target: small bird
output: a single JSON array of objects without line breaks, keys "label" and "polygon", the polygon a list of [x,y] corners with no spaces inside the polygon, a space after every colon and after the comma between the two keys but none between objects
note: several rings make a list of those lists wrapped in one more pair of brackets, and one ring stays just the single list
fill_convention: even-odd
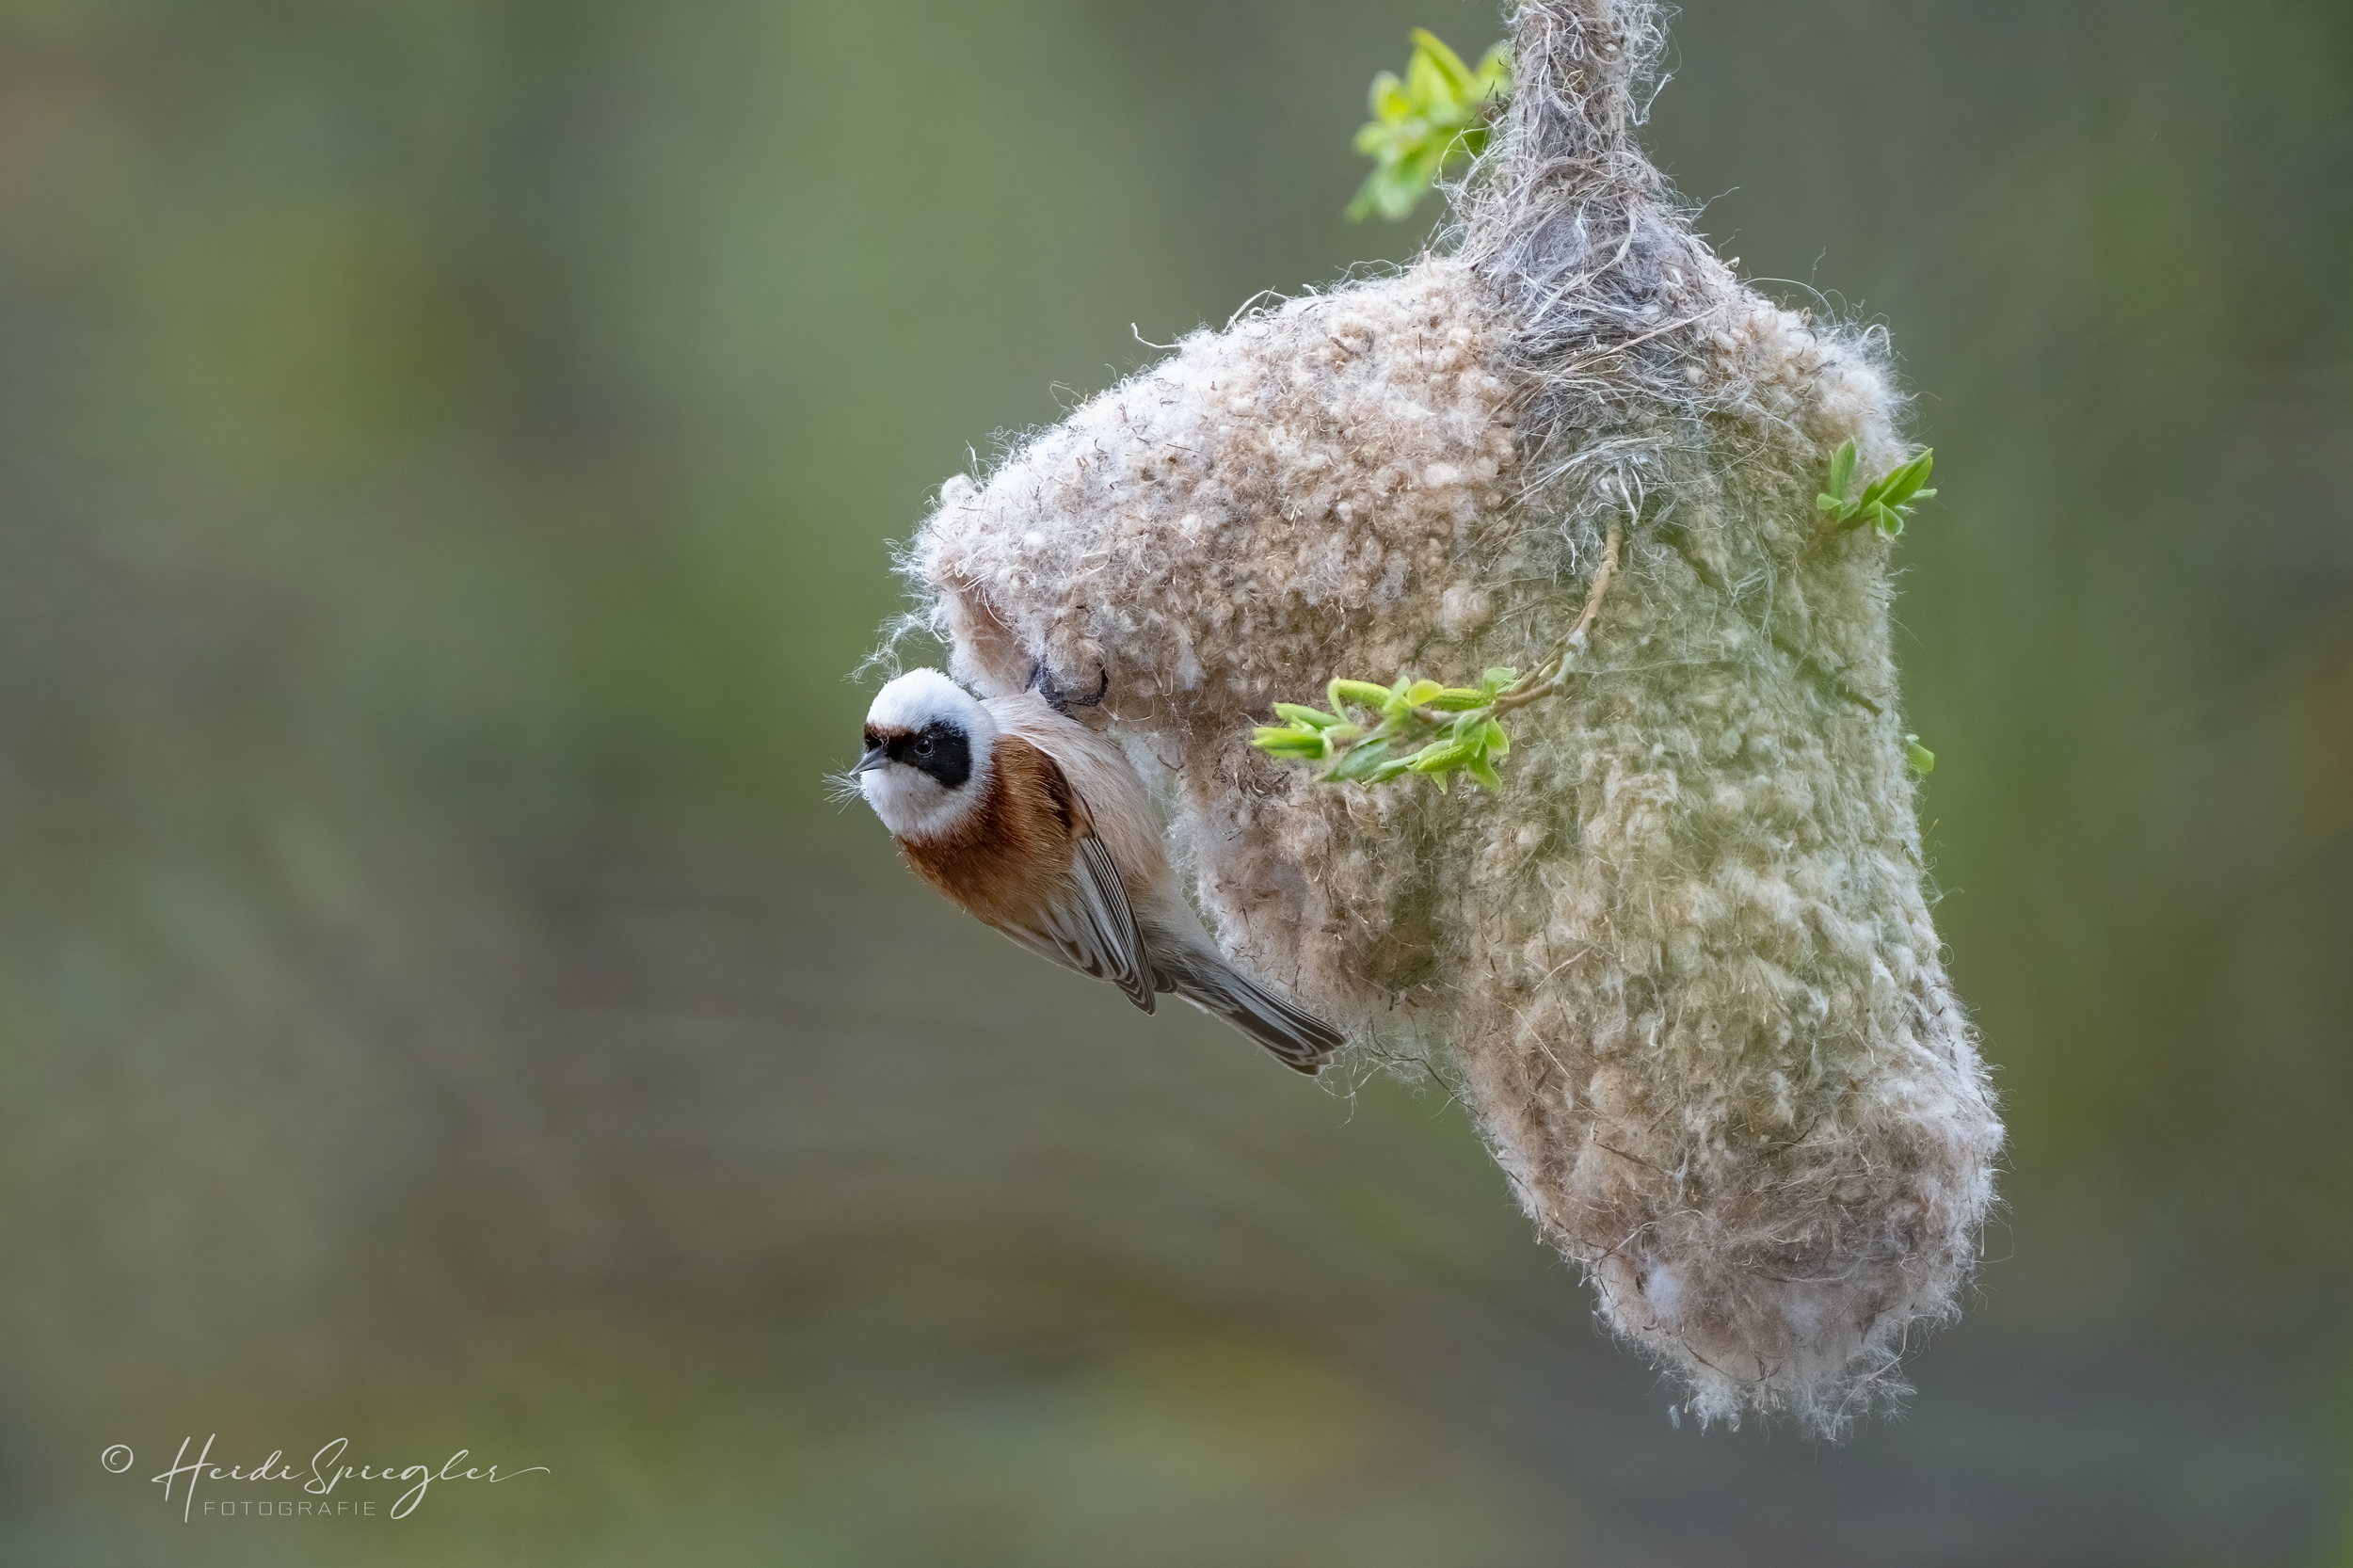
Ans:
[{"label": "small bird", "polygon": [[1265,991],[1225,961],[1186,900],[1165,857],[1144,784],[1117,746],[1068,715],[1073,700],[1042,673],[1021,693],[978,700],[939,671],[919,668],[893,679],[876,695],[864,727],[865,752],[851,775],[918,874],[971,914],[1034,952],[1091,977],[1112,981],[1143,1012],[1153,1013],[1156,994],[1174,993],[1256,1039],[1288,1066],[1312,1076],[1344,1041],[1326,1022]]}]

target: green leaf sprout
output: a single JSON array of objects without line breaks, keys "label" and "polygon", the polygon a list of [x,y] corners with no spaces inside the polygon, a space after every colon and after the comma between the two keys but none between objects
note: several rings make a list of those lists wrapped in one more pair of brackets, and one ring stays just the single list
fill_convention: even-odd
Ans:
[{"label": "green leaf sprout", "polygon": [[1921,744],[1918,734],[1908,734],[1904,737],[1907,761],[1910,768],[1916,776],[1925,776],[1932,772],[1935,761],[1935,754]]},{"label": "green leaf sprout", "polygon": [[1487,668],[1476,687],[1445,687],[1435,681],[1402,676],[1391,686],[1337,678],[1327,685],[1328,711],[1284,702],[1273,705],[1284,725],[1257,728],[1252,743],[1276,760],[1309,765],[1319,782],[1385,783],[1410,773],[1429,776],[1443,793],[1451,776],[1461,773],[1489,791],[1502,788],[1494,762],[1509,752],[1511,743],[1497,715],[1556,690],[1557,663],[1523,681],[1511,666]]},{"label": "green leaf sprout", "polygon": [[1318,782],[1384,784],[1410,773],[1429,777],[1444,793],[1449,776],[1460,772],[1491,792],[1502,788],[1495,763],[1512,748],[1500,716],[1561,691],[1573,676],[1570,661],[1585,652],[1608,587],[1618,569],[1625,531],[1623,522],[1612,521],[1582,611],[1555,657],[1526,677],[1509,665],[1487,668],[1476,687],[1450,687],[1403,675],[1391,686],[1337,678],[1327,685],[1328,711],[1279,702],[1273,709],[1286,724],[1256,728],[1252,743],[1276,760],[1312,767]]},{"label": "green leaf sprout", "polygon": [[1505,45],[1492,47],[1474,71],[1431,32],[1417,28],[1411,33],[1415,47],[1404,79],[1385,71],[1374,77],[1369,95],[1373,120],[1358,131],[1354,146],[1377,164],[1348,208],[1348,217],[1358,221],[1374,212],[1394,221],[1408,217],[1449,163],[1477,157],[1488,143],[1493,110],[1510,89],[1510,60]]},{"label": "green leaf sprout", "polygon": [[1933,451],[1929,448],[1866,487],[1860,497],[1849,498],[1857,458],[1856,444],[1851,439],[1841,444],[1833,457],[1827,491],[1817,495],[1817,508],[1828,515],[1829,533],[1842,533],[1868,524],[1889,539],[1901,533],[1914,504],[1936,496],[1936,489],[1924,488],[1932,471]]}]

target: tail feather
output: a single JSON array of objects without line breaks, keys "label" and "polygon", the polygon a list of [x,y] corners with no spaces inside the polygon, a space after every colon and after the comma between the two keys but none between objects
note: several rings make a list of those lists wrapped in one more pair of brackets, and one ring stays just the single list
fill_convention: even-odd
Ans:
[{"label": "tail feather", "polygon": [[1288,1067],[1314,1076],[1346,1040],[1342,1032],[1316,1016],[1268,992],[1230,968],[1222,965],[1213,972],[1192,971],[1174,977],[1177,995],[1258,1042]]}]

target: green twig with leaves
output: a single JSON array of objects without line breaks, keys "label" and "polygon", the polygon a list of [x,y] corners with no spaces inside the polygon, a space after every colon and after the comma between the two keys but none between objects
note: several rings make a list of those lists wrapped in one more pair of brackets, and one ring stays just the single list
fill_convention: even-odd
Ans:
[{"label": "green twig with leaves", "polygon": [[1833,458],[1827,490],[1817,497],[1816,507],[1827,515],[1827,535],[1836,535],[1868,524],[1886,538],[1899,536],[1914,504],[1936,496],[1936,489],[1924,488],[1933,469],[1933,449],[1923,450],[1918,456],[1868,485],[1859,497],[1849,497],[1857,457],[1856,442],[1850,438],[1838,448]]},{"label": "green twig with leaves", "polygon": [[[1827,516],[1820,545],[1867,523],[1883,537],[1892,538],[1900,534],[1916,503],[1935,497],[1938,491],[1926,486],[1933,468],[1933,449],[1928,449],[1867,486],[1858,497],[1850,494],[1857,459],[1857,444],[1849,438],[1833,454],[1826,490],[1817,495],[1817,508]],[[1925,776],[1934,769],[1935,754],[1920,744],[1917,734],[1904,735],[1907,764],[1915,775]]]},{"label": "green twig with leaves", "polygon": [[1568,662],[1586,648],[1605,594],[1618,568],[1624,526],[1613,522],[1585,605],[1559,654],[1524,678],[1513,666],[1489,667],[1476,687],[1451,687],[1402,674],[1391,687],[1337,677],[1327,684],[1328,711],[1289,703],[1273,705],[1283,725],[1257,728],[1252,742],[1274,760],[1310,766],[1318,782],[1383,784],[1412,773],[1429,777],[1444,792],[1449,776],[1460,772],[1489,791],[1502,787],[1494,763],[1510,752],[1510,740],[1499,720],[1506,714],[1561,691],[1572,676]]},{"label": "green twig with leaves", "polygon": [[1375,212],[1393,220],[1407,218],[1449,164],[1474,159],[1487,145],[1494,111],[1510,89],[1510,56],[1502,44],[1491,48],[1475,70],[1428,30],[1417,28],[1411,33],[1415,48],[1403,78],[1384,71],[1372,80],[1369,104],[1374,119],[1356,133],[1356,151],[1375,158],[1376,166],[1348,208],[1348,217],[1357,221]]}]

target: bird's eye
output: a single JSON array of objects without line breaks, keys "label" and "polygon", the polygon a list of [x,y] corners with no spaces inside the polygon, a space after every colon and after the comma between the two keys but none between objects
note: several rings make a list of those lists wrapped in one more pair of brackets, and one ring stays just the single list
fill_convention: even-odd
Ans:
[{"label": "bird's eye", "polygon": [[934,752],[934,741],[927,735],[917,738],[914,745],[914,749],[917,755],[928,757]]}]

